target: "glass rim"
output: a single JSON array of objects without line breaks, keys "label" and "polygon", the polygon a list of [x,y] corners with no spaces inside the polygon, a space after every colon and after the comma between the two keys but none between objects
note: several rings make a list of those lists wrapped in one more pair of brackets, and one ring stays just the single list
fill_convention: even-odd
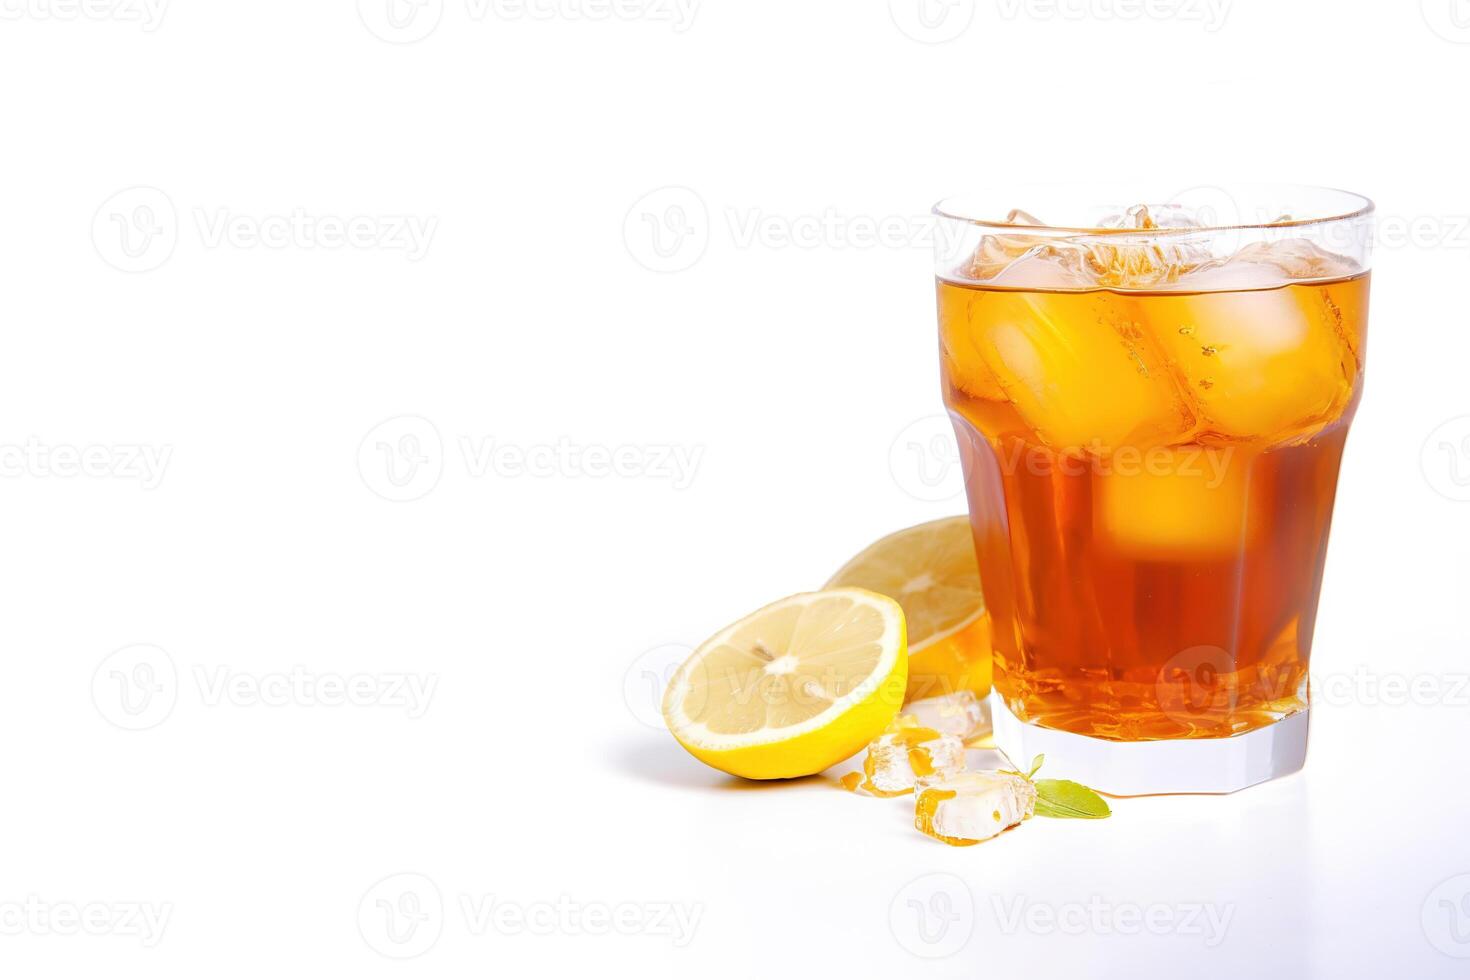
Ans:
[{"label": "glass rim", "polygon": [[[1052,224],[1048,223],[1026,224],[977,217],[961,212],[958,204],[970,199],[963,195],[947,196],[935,203],[929,212],[936,217],[1001,232],[1041,234],[1053,233],[1094,236],[1185,236],[1248,230],[1266,230],[1317,226],[1366,218],[1374,213],[1376,206],[1366,195],[1333,187],[1289,184],[1236,184],[1232,185],[1196,185],[1219,189],[1229,195],[1232,187],[1238,190],[1254,187],[1322,194],[1337,195],[1352,203],[1343,209],[1331,208],[1325,209],[1336,213],[1263,221],[1178,227],[1139,228]],[[1075,187],[1075,184],[1057,184],[1053,187]]]}]

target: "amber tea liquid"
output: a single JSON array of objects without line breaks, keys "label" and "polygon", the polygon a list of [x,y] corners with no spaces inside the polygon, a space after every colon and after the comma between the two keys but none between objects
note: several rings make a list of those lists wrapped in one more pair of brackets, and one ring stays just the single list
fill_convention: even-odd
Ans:
[{"label": "amber tea liquid", "polygon": [[1079,734],[1119,740],[1225,737],[1265,726],[1306,706],[1307,666],[1341,454],[1361,387],[1369,281],[1366,274],[1234,291],[1024,290],[938,280],[943,389],[959,437],[982,582],[994,627],[996,691],[1019,720]]}]

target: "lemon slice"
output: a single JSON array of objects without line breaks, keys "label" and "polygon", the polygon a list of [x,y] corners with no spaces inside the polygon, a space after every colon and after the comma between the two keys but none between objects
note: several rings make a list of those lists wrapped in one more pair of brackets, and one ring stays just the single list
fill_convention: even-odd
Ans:
[{"label": "lemon slice", "polygon": [[664,693],[663,714],[672,734],[693,756],[722,771],[753,779],[787,778],[815,774],[856,753],[885,730],[901,707],[907,669],[904,615],[897,601],[856,587],[793,595],[767,606],[734,623],[704,642],[677,670]]},{"label": "lemon slice", "polygon": [[915,700],[967,689],[983,695],[990,691],[992,649],[989,617],[986,612],[969,520],[963,515],[914,526],[880,539],[848,562],[829,581],[826,587],[858,587],[889,596],[901,603],[907,623],[910,656],[906,700]]}]

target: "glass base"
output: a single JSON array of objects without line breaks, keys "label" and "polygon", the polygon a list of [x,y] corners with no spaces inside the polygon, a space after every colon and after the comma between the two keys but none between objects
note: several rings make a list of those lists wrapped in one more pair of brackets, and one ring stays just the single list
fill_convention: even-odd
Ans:
[{"label": "glass base", "polygon": [[990,694],[995,743],[1023,772],[1037,754],[1046,754],[1044,777],[1070,779],[1113,796],[1194,793],[1226,794],[1300,770],[1305,762],[1308,733],[1308,711],[1304,709],[1266,727],[1228,738],[1121,742],[1080,735],[1023,722],[1013,714],[996,692]]}]

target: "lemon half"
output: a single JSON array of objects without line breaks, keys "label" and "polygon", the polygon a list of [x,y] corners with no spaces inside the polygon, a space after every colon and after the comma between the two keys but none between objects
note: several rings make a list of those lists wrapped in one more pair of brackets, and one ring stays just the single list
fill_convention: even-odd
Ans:
[{"label": "lemon half", "polygon": [[885,730],[901,708],[907,675],[906,629],[902,607],[889,597],[858,588],[837,588],[785,598],[734,622],[703,643],[676,671],[665,692],[662,709],[672,735],[695,757],[721,771],[753,779],[787,778],[815,774],[856,753]]},{"label": "lemon half", "polygon": [[905,612],[910,648],[907,701],[968,689],[984,696],[991,689],[992,649],[990,620],[985,607],[969,520],[965,515],[933,521],[890,534],[869,546],[843,566],[827,584],[827,588],[858,587],[896,598]]}]

